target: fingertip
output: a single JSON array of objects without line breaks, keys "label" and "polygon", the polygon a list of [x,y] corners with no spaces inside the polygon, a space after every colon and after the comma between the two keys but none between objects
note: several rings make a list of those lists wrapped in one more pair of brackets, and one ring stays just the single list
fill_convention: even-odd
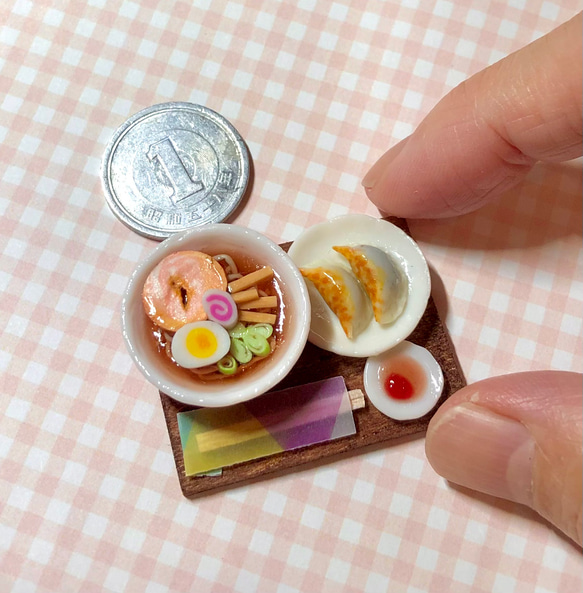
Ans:
[{"label": "fingertip", "polygon": [[371,198],[376,195],[375,187],[388,169],[401,152],[409,139],[409,136],[399,142],[388,150],[376,161],[363,178],[361,183],[367,193]]},{"label": "fingertip", "polygon": [[[455,216],[476,208],[479,204],[470,205],[467,195],[468,187],[467,183],[461,183],[463,191],[459,189],[460,181],[455,178],[455,171],[460,163],[455,154],[451,156],[453,141],[441,137],[431,113],[419,128],[411,135],[401,141],[382,155],[363,178],[362,184],[369,200],[383,213],[404,218],[438,218]],[[447,154],[442,154],[438,148],[442,141],[448,143]]]},{"label": "fingertip", "polygon": [[435,471],[451,482],[482,492],[528,505],[581,545],[582,489],[582,465],[583,413],[580,374],[554,371],[539,371],[506,375],[485,380],[464,388],[450,397],[435,414],[428,427],[426,442],[426,456]]},{"label": "fingertip", "polygon": [[428,201],[425,195],[425,182],[419,179],[425,174],[419,166],[421,156],[424,152],[423,144],[419,141],[415,132],[392,147],[376,161],[363,178],[361,182],[367,197],[379,210],[384,215],[390,215],[405,218],[413,218],[437,216],[442,216],[442,206],[435,208],[432,202],[437,201],[433,194]]},{"label": "fingertip", "polygon": [[445,410],[436,422],[430,425],[426,442],[426,451],[429,462],[438,474],[450,481],[462,486],[494,496],[530,505],[532,501],[532,466],[534,442],[529,432],[521,423],[494,413],[478,405],[468,402],[464,402]]},{"label": "fingertip", "polygon": [[479,72],[451,91],[428,113],[413,134],[383,155],[365,176],[363,183],[368,197],[379,209],[401,217],[414,218],[435,218],[453,216],[473,211],[517,185],[539,160],[561,161],[578,157],[582,154],[581,133],[581,77],[572,67],[581,61],[581,13],[574,19],[503,60]]}]

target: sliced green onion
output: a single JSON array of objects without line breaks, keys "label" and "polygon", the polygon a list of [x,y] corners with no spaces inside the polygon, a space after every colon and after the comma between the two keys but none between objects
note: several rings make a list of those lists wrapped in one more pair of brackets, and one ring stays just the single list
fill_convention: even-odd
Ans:
[{"label": "sliced green onion", "polygon": [[222,374],[229,375],[233,375],[237,371],[238,363],[232,355],[226,355],[217,363],[218,369]]},{"label": "sliced green onion", "polygon": [[242,339],[232,337],[231,340],[230,353],[236,360],[238,362],[242,364],[248,362],[252,359],[253,355],[251,351]]},{"label": "sliced green onion", "polygon": [[239,322],[229,331],[229,335],[233,338],[242,338],[246,332],[247,330],[246,326],[243,323]]},{"label": "sliced green onion", "polygon": [[258,356],[265,356],[269,354],[271,350],[267,339],[260,335],[252,332],[248,332],[243,338],[245,344],[250,351],[254,354]]},{"label": "sliced green onion", "polygon": [[266,323],[257,323],[247,327],[247,333],[251,332],[256,333],[262,336],[267,339],[273,334],[273,325]]}]

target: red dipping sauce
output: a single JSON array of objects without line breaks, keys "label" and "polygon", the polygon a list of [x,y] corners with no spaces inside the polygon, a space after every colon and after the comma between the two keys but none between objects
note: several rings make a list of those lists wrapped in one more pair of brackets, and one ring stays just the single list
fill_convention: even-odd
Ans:
[{"label": "red dipping sauce", "polygon": [[404,401],[405,400],[414,400],[427,390],[427,375],[423,366],[410,356],[400,355],[392,358],[381,367],[379,374],[380,383],[383,385],[386,395],[392,399]]}]

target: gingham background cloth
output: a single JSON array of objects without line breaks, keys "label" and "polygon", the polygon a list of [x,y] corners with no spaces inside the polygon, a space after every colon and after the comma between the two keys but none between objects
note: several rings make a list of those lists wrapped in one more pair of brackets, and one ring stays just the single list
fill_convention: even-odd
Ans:
[{"label": "gingham background cloth", "polygon": [[[1,343],[0,478],[0,590],[4,592],[297,592],[577,592],[583,588],[580,551],[526,508],[450,486],[425,462],[423,437],[192,501],[182,497],[157,391],[144,380],[126,353],[120,331],[120,298],[132,270],[156,245],[123,226],[108,209],[100,183],[100,161],[111,135],[129,116],[150,105],[173,100],[205,104],[234,123],[249,146],[256,172],[250,197],[232,222],[261,231],[276,241],[293,240],[307,227],[343,213],[379,214],[366,199],[359,180],[385,149],[410,133],[440,97],[468,76],[554,28],[580,10],[579,1],[496,0],[246,1],[3,0],[0,7],[0,311]],[[537,167],[519,187],[477,213],[443,221],[410,221],[410,228],[433,269],[433,294],[451,334],[468,381],[513,371],[548,368],[580,370],[583,286],[581,276],[581,162]]]}]

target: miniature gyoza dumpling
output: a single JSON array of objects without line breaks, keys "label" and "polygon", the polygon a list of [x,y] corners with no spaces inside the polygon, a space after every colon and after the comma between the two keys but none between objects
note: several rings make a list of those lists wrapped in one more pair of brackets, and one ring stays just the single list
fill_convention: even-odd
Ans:
[{"label": "miniature gyoza dumpling", "polygon": [[389,324],[399,317],[403,311],[407,300],[408,290],[407,278],[399,267],[390,257],[387,253],[380,249],[369,245],[358,245],[354,246],[334,246],[333,249],[347,259],[354,273],[364,288],[372,304],[375,320],[381,324]]},{"label": "miniature gyoza dumpling", "polygon": [[326,303],[339,320],[346,335],[350,340],[356,337],[370,322],[372,318],[370,303],[359,282],[350,271],[339,266],[327,265],[326,266],[300,269],[301,273],[306,279],[311,281]]}]

